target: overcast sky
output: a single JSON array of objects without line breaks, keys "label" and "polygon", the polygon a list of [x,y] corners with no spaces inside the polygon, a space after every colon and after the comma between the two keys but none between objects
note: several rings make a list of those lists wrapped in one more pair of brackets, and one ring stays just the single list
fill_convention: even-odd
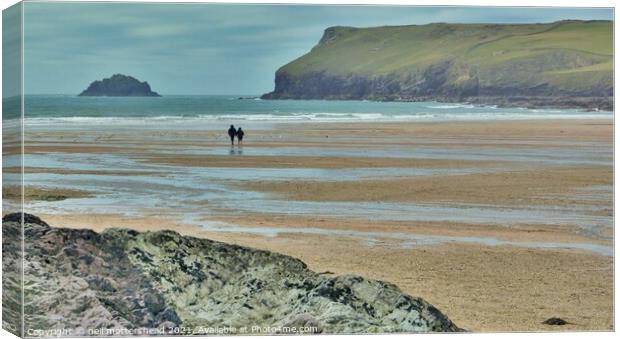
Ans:
[{"label": "overcast sky", "polygon": [[325,28],[337,25],[362,27],[386,25],[422,24],[434,22],[467,23],[517,23],[548,22],[565,19],[613,19],[612,9],[412,7],[257,5],[84,3],[48,3],[26,2],[24,9],[25,94],[76,94],[86,88],[90,82],[117,73],[127,74],[149,82],[153,90],[163,94],[261,94],[272,90],[275,71],[284,64],[306,53],[318,42]]}]

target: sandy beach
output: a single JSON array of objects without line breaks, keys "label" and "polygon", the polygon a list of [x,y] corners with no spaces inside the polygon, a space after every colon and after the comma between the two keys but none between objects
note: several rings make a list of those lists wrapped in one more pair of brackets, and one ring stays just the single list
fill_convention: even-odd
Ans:
[{"label": "sandy beach", "polygon": [[[54,226],[101,230],[123,226],[141,231],[170,229],[189,235],[279,252],[302,259],[315,271],[333,275],[353,273],[394,283],[407,293],[425,298],[461,327],[474,331],[508,331],[613,330],[613,121],[586,119],[580,120],[478,121],[401,123],[302,123],[274,124],[253,129],[249,125],[244,146],[231,148],[223,131],[147,129],[90,130],[34,129],[27,134],[25,151],[26,209]],[[557,316],[570,322],[563,326],[543,325],[543,320]],[[15,175],[19,167],[4,167],[5,175]],[[4,149],[5,155],[17,154],[17,149]],[[15,192],[3,198],[11,200]]]}]

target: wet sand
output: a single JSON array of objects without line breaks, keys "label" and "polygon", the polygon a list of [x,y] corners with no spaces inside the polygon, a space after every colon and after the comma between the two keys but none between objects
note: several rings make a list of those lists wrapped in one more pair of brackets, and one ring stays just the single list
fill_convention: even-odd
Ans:
[{"label": "wet sand", "polygon": [[[262,214],[245,214],[233,216],[219,216],[210,219],[233,225],[241,225],[247,228],[247,232],[260,233],[259,230],[267,228],[272,229],[279,234],[285,233],[289,230],[304,229],[313,229],[330,231],[347,230],[364,234],[383,234],[396,236],[409,234],[415,235],[445,237],[449,239],[454,238],[474,239],[479,238],[492,238],[502,241],[510,242],[555,243],[577,243],[607,245],[611,245],[611,239],[594,239],[586,235],[580,234],[576,227],[561,225],[520,224],[507,226],[494,224],[472,224],[452,222],[391,221],[361,220],[348,220],[341,218],[331,218],[323,216],[311,217],[291,216],[261,213]],[[374,240],[381,237],[366,237]]]},{"label": "wet sand", "polygon": [[574,142],[610,140],[613,134],[613,122],[609,120],[570,120],[554,120],[480,121],[433,122],[415,123],[329,124],[301,124],[287,130],[289,134],[296,134],[299,130],[306,136],[320,136],[329,135],[369,137],[367,136],[376,136],[380,137],[406,135],[423,138],[445,138],[456,140],[463,138],[471,138],[470,141],[485,145],[485,141],[498,139],[524,144],[528,144],[535,139],[541,142],[550,141],[569,141]]},{"label": "wet sand", "polygon": [[[44,201],[59,201],[74,198],[83,198],[93,196],[93,194],[85,191],[68,189],[49,189],[30,187],[24,187],[23,194],[24,201],[31,201],[35,200]],[[22,188],[19,186],[3,186],[2,193],[3,199],[14,200],[20,200],[22,193]]]},{"label": "wet sand", "polygon": [[[274,193],[283,198],[307,201],[379,201],[446,202],[489,204],[518,206],[523,205],[544,204],[554,195],[565,194],[564,199],[557,199],[556,203],[570,205],[579,199],[579,189],[599,185],[613,185],[613,169],[606,166],[595,167],[558,167],[503,171],[499,173],[490,173],[378,180],[366,180],[362,182],[273,181],[260,181],[241,183],[242,187],[265,192]],[[608,207],[611,209],[611,200]]]},{"label": "wet sand", "polygon": [[[224,134],[211,131],[117,131],[91,131],[87,132],[33,131],[26,152],[44,157],[27,166],[26,173],[46,185],[66,183],[65,190],[84,186],[84,190],[100,195],[102,200],[68,199],[60,205],[31,204],[32,211],[54,226],[88,228],[100,231],[112,227],[127,227],[143,231],[169,229],[185,234],[270,250],[298,257],[317,272],[352,273],[393,282],[406,292],[430,301],[459,325],[473,331],[588,330],[611,330],[613,325],[613,257],[586,250],[535,247],[536,243],[565,243],[612,247],[612,123],[608,120],[541,120],[530,121],[340,124],[323,123],[289,124],[251,131],[243,147],[230,149]],[[416,214],[394,221],[390,213],[413,204],[467,212],[473,208],[483,206],[493,222],[433,221]],[[320,213],[336,209],[341,202],[353,204],[370,203],[375,207],[393,206],[375,213],[387,213],[384,218],[367,217]],[[530,218],[522,222],[500,212],[517,207],[533,213],[542,209],[554,217],[567,211],[584,218],[579,222]],[[448,237],[452,240],[429,244],[397,240],[400,235]],[[572,324],[558,327],[540,324],[549,317],[561,317]],[[116,200],[123,202],[112,213],[99,208]],[[461,240],[478,238],[502,240],[496,245]],[[371,177],[342,178],[354,169]],[[315,210],[300,211],[304,203],[319,203]],[[75,168],[67,167],[49,160],[72,162]],[[263,228],[278,231],[261,234]],[[345,232],[321,234],[321,230]],[[372,236],[356,236],[359,231]],[[175,207],[165,205],[174,200]]]},{"label": "wet sand", "polygon": [[[129,171],[116,171],[94,170],[83,170],[63,169],[44,167],[6,167],[2,169],[4,173],[49,173],[65,175],[101,175],[124,176],[154,175],[158,174],[151,172]],[[164,173],[160,173],[163,175]]]},{"label": "wet sand", "polygon": [[249,155],[235,158],[228,156],[215,156],[209,155],[201,156],[158,155],[143,158],[147,163],[181,166],[209,167],[260,168],[315,168],[326,169],[349,168],[429,168],[446,167],[451,168],[476,167],[482,168],[502,165],[501,162],[492,162],[457,160],[429,159],[409,159],[372,157],[374,158],[350,157],[283,156],[253,156]]}]

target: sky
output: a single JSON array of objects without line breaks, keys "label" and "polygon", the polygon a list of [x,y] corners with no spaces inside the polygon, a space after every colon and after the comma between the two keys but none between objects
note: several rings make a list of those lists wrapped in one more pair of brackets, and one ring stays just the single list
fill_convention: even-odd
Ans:
[{"label": "sky", "polygon": [[274,85],[274,74],[279,67],[308,52],[320,39],[325,28],[332,26],[367,27],[389,25],[423,24],[435,22],[462,23],[521,23],[550,22],[564,19],[613,20],[612,9],[449,7],[371,6],[256,5],[131,3],[52,3],[26,2],[24,6],[24,86],[26,94],[78,94],[92,82],[119,73],[133,76],[142,81],[148,81],[153,90],[163,95],[182,94],[224,94],[257,95],[271,91]]}]

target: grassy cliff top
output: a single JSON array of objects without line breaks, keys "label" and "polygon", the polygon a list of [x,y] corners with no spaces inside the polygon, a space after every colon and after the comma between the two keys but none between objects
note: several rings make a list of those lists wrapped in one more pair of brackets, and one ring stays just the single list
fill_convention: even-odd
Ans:
[{"label": "grassy cliff top", "polygon": [[[326,72],[343,75],[354,74],[369,76],[417,72],[422,71],[432,65],[448,61],[478,68],[482,72],[501,65],[512,64],[516,62],[548,58],[545,63],[531,72],[545,71],[554,81],[572,81],[588,73],[597,77],[612,73],[613,45],[613,23],[609,21],[584,21],[568,20],[543,24],[456,24],[436,23],[424,25],[390,26],[368,28],[332,27],[326,29],[322,39],[310,52],[280,68],[280,72],[285,72],[294,76],[307,72]],[[570,55],[570,63],[565,60],[556,64],[548,59],[563,59],[564,54]]]}]

